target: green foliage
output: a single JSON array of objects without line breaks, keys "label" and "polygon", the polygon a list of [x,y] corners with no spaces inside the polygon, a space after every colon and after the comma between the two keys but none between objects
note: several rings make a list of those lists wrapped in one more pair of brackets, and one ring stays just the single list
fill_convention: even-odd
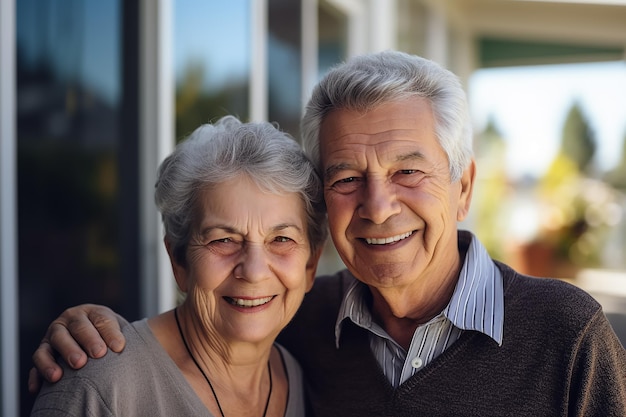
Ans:
[{"label": "green foliage", "polygon": [[597,147],[594,135],[589,124],[584,116],[581,108],[578,103],[574,103],[569,111],[564,124],[562,134],[561,149],[561,153],[576,163],[580,172],[589,172],[591,163]]},{"label": "green foliage", "polygon": [[506,200],[509,189],[506,175],[505,162],[506,145],[492,117],[483,131],[476,139],[476,156],[479,166],[478,175],[476,179],[477,185],[474,189],[472,209],[477,219],[474,227],[474,231],[485,246],[492,257],[499,259],[504,259],[504,248],[502,242],[502,231],[506,224],[502,202]]},{"label": "green foliage", "polygon": [[205,76],[208,72],[202,64],[192,62],[187,65],[184,75],[176,88],[176,125],[175,129],[177,141],[181,140],[191,133],[200,125],[211,122],[223,116],[230,114],[235,115],[245,121],[248,116],[247,104],[248,98],[248,86],[246,80],[233,80],[210,92],[204,85]]},{"label": "green foliage", "polygon": [[624,136],[622,148],[621,158],[616,167],[606,173],[604,180],[615,188],[626,192],[626,133]]}]

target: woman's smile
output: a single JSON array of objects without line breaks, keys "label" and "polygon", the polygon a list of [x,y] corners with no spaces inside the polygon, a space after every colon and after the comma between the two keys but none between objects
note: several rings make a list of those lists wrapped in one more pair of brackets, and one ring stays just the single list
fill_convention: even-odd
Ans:
[{"label": "woman's smile", "polygon": [[266,304],[270,302],[276,296],[270,296],[258,298],[244,298],[230,297],[224,296],[223,298],[229,303],[238,307],[251,308],[261,306]]}]

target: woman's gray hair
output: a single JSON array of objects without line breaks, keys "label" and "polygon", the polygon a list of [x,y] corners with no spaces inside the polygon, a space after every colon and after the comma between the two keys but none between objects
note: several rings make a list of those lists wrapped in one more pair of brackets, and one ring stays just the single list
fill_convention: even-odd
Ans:
[{"label": "woman's gray hair", "polygon": [[331,69],[313,90],[312,96],[307,105],[301,125],[302,142],[306,153],[321,173],[319,133],[323,118],[331,111],[337,109],[345,109],[363,112],[370,110],[381,104],[413,97],[423,97],[429,101],[433,109],[437,139],[448,157],[451,181],[458,180],[470,162],[473,154],[472,145],[472,131],[465,92],[457,76],[434,62],[417,56],[395,51],[386,51],[356,57]]},{"label": "woman's gray hair", "polygon": [[185,265],[185,255],[191,236],[198,197],[201,191],[242,175],[252,180],[263,190],[276,194],[299,193],[304,204],[307,217],[307,233],[312,252],[321,247],[326,239],[327,227],[322,185],[313,165],[295,140],[269,123],[243,123],[233,116],[225,116],[215,123],[200,126],[185,140],[177,145],[173,152],[159,166],[155,195],[156,205],[161,214],[166,238],[172,247],[173,255],[178,263]]}]

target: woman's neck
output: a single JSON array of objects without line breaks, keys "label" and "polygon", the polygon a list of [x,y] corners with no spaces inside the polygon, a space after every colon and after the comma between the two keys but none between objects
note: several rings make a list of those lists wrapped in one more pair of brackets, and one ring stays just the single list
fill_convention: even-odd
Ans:
[{"label": "woman's neck", "polygon": [[[148,320],[148,322],[157,339],[177,365],[198,396],[212,413],[217,416],[221,416],[220,407],[225,416],[261,416],[272,395],[269,388],[270,372],[279,367],[284,378],[284,384],[279,380],[277,385],[280,390],[287,390],[286,376],[282,370],[282,361],[278,357],[278,366],[274,358],[270,359],[273,343],[260,344],[242,343],[228,343],[210,326],[206,326],[184,305],[178,308],[178,324],[173,310]],[[287,398],[279,393],[274,396]]]}]

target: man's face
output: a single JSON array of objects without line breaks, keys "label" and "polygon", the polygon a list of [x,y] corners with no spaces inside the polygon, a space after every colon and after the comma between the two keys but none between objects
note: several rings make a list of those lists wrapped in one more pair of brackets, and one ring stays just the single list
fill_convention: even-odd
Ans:
[{"label": "man's face", "polygon": [[383,291],[387,288],[397,290],[424,288],[457,273],[459,265],[456,222],[464,218],[469,207],[474,166],[467,170],[462,180],[450,183],[448,158],[435,137],[433,114],[428,100],[416,97],[400,101],[389,102],[365,113],[342,109],[333,111],[324,118],[320,133],[324,188],[332,239],[344,263],[356,277],[367,284]]}]

